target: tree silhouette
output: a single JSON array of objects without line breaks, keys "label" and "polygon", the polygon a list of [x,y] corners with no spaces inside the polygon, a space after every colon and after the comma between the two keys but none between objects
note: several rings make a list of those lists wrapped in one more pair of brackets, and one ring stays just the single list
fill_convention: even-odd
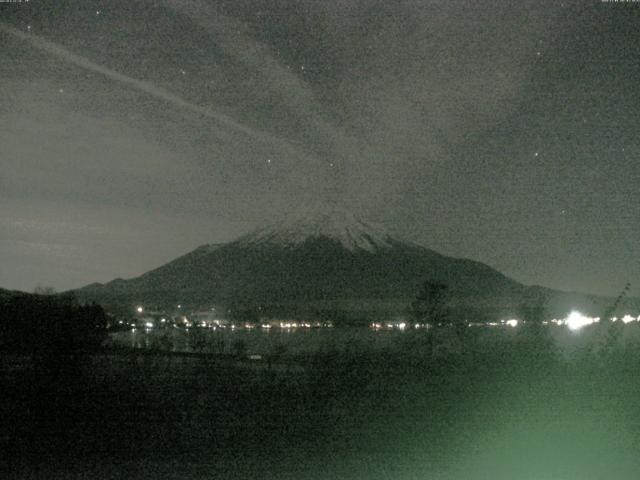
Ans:
[{"label": "tree silhouette", "polygon": [[423,283],[422,288],[411,305],[410,310],[411,315],[416,322],[434,325],[441,325],[449,323],[450,318],[448,304],[448,287],[444,284],[433,282],[428,280]]},{"label": "tree silhouette", "polygon": [[548,298],[544,295],[537,295],[526,299],[520,305],[518,309],[518,318],[528,324],[540,325],[544,321],[547,314],[547,308]]},{"label": "tree silhouette", "polygon": [[46,358],[72,355],[96,349],[106,337],[107,316],[102,308],[96,304],[81,305],[73,295],[41,295],[17,294],[0,303],[0,349],[10,351],[25,353]]},{"label": "tree silhouette", "polygon": [[34,294],[39,295],[54,295],[57,293],[55,289],[53,287],[49,286],[44,286],[40,284],[36,286],[34,290]]}]

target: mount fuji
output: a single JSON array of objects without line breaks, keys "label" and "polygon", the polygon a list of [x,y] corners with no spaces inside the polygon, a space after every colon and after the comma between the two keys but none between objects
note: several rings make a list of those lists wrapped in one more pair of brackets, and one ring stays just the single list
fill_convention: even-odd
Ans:
[{"label": "mount fuji", "polygon": [[129,308],[136,303],[151,304],[166,308],[181,304],[196,308],[221,304],[226,309],[255,309],[273,314],[333,315],[342,318],[359,318],[402,313],[426,280],[442,283],[449,287],[452,308],[461,315],[488,318],[511,314],[528,298],[540,297],[561,299],[560,304],[595,306],[597,297],[559,292],[541,287],[526,286],[479,262],[445,256],[422,246],[395,238],[382,227],[366,221],[346,210],[333,205],[298,210],[270,226],[256,230],[228,243],[204,245],[160,267],[129,280],[117,279],[105,284],[92,284],[75,291],[81,299],[100,302],[109,308]]},{"label": "mount fuji", "polygon": [[364,221],[349,211],[333,206],[330,210],[319,208],[308,208],[300,209],[287,216],[271,226],[254,231],[237,240],[237,244],[245,247],[263,245],[288,248],[297,248],[309,240],[324,238],[339,244],[344,248],[352,252],[365,251],[372,253],[390,248],[401,242],[396,241],[387,233],[383,227]]}]

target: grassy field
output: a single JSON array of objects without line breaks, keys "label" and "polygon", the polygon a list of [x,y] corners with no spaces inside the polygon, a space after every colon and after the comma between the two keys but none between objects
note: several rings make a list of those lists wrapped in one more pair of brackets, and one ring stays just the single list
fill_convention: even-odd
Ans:
[{"label": "grassy field", "polygon": [[407,335],[389,351],[368,351],[365,343],[316,352],[300,366],[296,358],[283,358],[278,365],[255,368],[243,362],[202,356],[152,354],[129,351],[98,354],[53,364],[16,357],[3,357],[0,447],[4,453],[1,478],[196,479],[214,478],[351,479],[636,479],[640,466],[640,377],[640,352],[635,341],[612,335],[606,330],[584,342],[567,357],[557,347],[558,340],[547,333],[519,330],[487,337],[436,332]]}]

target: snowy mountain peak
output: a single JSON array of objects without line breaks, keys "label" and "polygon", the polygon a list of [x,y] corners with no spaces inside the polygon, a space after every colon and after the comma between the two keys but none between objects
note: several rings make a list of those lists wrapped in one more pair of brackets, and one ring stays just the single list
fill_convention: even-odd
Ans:
[{"label": "snowy mountain peak", "polygon": [[252,232],[238,239],[237,243],[241,245],[252,245],[265,244],[289,247],[301,244],[309,239],[318,238],[327,238],[337,242],[350,251],[362,250],[370,252],[391,247],[396,241],[381,227],[370,222],[364,221],[351,212],[333,205],[316,206],[300,208],[272,225]]}]

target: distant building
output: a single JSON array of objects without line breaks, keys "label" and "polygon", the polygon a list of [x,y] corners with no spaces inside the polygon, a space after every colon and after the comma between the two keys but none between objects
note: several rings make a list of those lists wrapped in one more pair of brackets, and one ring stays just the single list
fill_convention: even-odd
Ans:
[{"label": "distant building", "polygon": [[168,326],[171,324],[171,318],[166,312],[156,311],[144,311],[135,317],[136,326],[142,328],[160,328]]},{"label": "distant building", "polygon": [[229,324],[228,320],[219,318],[219,317],[215,310],[207,310],[194,313],[188,316],[190,320],[194,325],[203,327],[224,326]]}]

